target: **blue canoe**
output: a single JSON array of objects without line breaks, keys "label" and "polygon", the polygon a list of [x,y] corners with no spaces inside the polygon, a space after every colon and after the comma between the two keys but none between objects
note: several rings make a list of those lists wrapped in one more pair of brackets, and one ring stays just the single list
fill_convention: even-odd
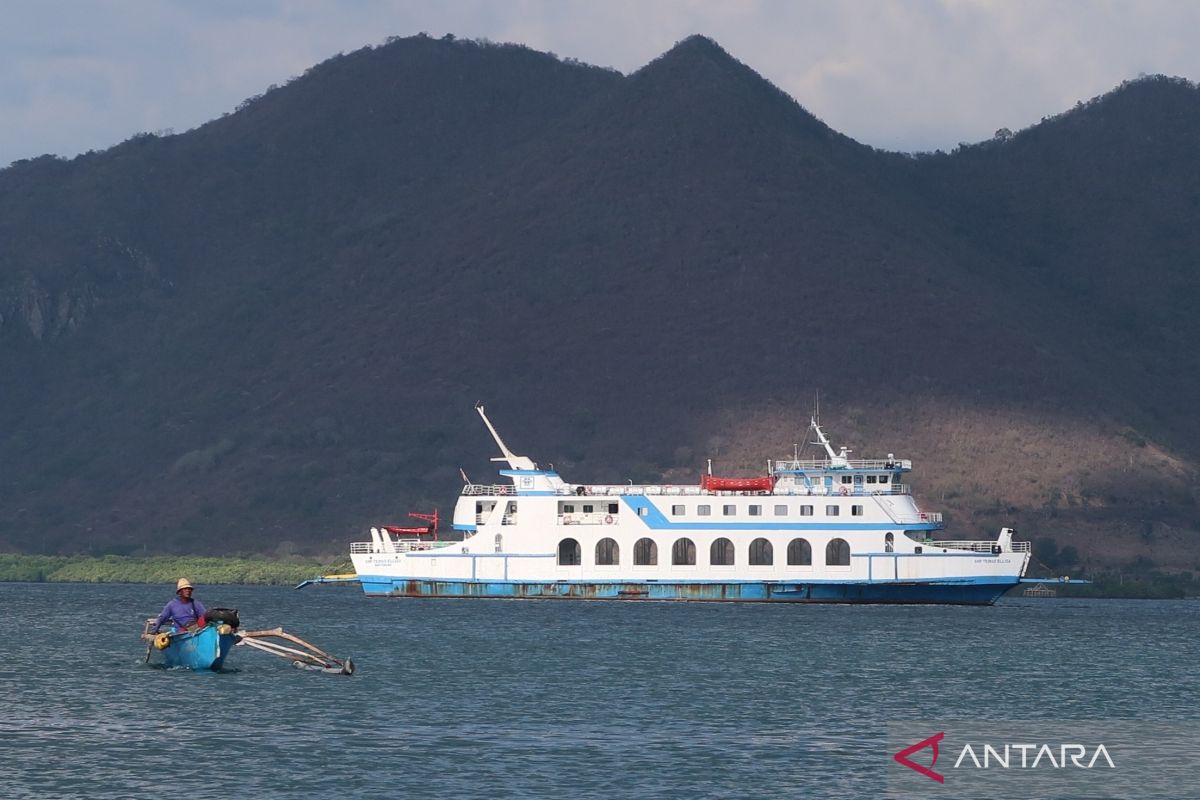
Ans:
[{"label": "blue canoe", "polygon": [[164,649],[160,649],[155,645],[152,634],[148,643],[147,662],[154,664],[160,664],[169,668],[176,667],[183,667],[195,670],[220,670],[229,651],[235,643],[236,637],[231,629],[225,625],[210,624],[200,629],[192,631],[168,630],[169,643]]}]

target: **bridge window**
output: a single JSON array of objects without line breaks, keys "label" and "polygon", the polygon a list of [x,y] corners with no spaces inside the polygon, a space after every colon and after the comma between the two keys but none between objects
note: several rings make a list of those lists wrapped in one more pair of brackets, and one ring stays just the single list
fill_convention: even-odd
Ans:
[{"label": "bridge window", "polygon": [[558,548],[558,564],[561,566],[576,566],[581,564],[581,550],[579,542],[572,538],[567,538],[560,541]]},{"label": "bridge window", "polygon": [[726,538],[719,538],[713,541],[710,550],[710,564],[716,566],[730,566],[734,565],[734,548],[732,542]]},{"label": "bridge window", "polygon": [[785,505],[775,505],[774,510],[775,516],[788,516],[788,507]]},{"label": "bridge window", "polygon": [[800,508],[800,516],[813,516],[814,512],[814,507],[811,505],[801,505]]},{"label": "bridge window", "polygon": [[885,536],[885,552],[894,552],[894,534],[891,532],[887,532]]},{"label": "bridge window", "polygon": [[885,484],[889,482],[889,475],[880,475],[878,480],[880,484]]},{"label": "bridge window", "polygon": [[852,476],[847,475],[843,475],[841,478],[841,484],[851,484],[853,479]]},{"label": "bridge window", "polygon": [[595,554],[595,563],[599,566],[611,566],[619,564],[619,545],[613,538],[604,538],[597,542]]},{"label": "bridge window", "polygon": [[749,506],[749,512],[750,516],[761,516],[762,512],[762,506],[755,504]]},{"label": "bridge window", "polygon": [[866,484],[875,484],[877,481],[877,475],[867,475],[866,478]]},{"label": "bridge window", "polygon": [[634,565],[657,565],[657,547],[655,542],[649,538],[642,538],[637,541],[634,546]]},{"label": "bridge window", "polygon": [[848,543],[844,540],[840,538],[835,538],[828,543],[826,550],[826,565],[833,566],[849,566],[850,562],[850,551]]},{"label": "bridge window", "polygon": [[563,504],[562,509],[562,513],[570,514],[575,512],[575,508],[574,504]]},{"label": "bridge window", "polygon": [[619,511],[619,505],[616,503],[608,503],[608,514],[617,514]]},{"label": "bridge window", "polygon": [[750,565],[773,565],[773,548],[770,542],[764,538],[757,538],[751,542],[749,552],[749,561]]},{"label": "bridge window", "polygon": [[590,514],[594,512],[594,506],[591,504],[584,504],[583,507],[583,513]]},{"label": "bridge window", "polygon": [[696,565],[696,548],[694,542],[687,538],[681,538],[676,540],[672,548],[672,565]]},{"label": "bridge window", "polygon": [[685,513],[685,509],[684,505],[680,504],[676,504],[671,506],[671,512],[673,516],[681,516]]},{"label": "bridge window", "polygon": [[723,515],[728,516],[732,516],[736,514],[736,506],[731,504],[727,504],[723,506]]},{"label": "bridge window", "polygon": [[707,516],[711,515],[711,506],[706,504],[697,506],[697,514],[700,516]]},{"label": "bridge window", "polygon": [[852,516],[862,516],[864,507],[861,505],[852,505],[851,510]]},{"label": "bridge window", "polygon": [[795,538],[789,543],[787,553],[787,564],[790,566],[811,566],[812,562],[812,552],[810,543],[806,539],[800,538]]},{"label": "bridge window", "polygon": [[826,505],[826,516],[838,516],[840,512],[839,506],[835,505]]}]

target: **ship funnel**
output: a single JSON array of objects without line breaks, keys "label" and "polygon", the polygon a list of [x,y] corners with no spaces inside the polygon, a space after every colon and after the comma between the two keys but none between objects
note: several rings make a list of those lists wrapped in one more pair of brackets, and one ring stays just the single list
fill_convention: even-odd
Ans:
[{"label": "ship funnel", "polygon": [[508,463],[510,469],[519,470],[536,470],[537,466],[529,457],[515,455],[505,444],[486,415],[482,402],[476,404],[475,409],[482,419],[499,448],[502,454],[502,458],[492,458],[491,461],[503,461]]}]

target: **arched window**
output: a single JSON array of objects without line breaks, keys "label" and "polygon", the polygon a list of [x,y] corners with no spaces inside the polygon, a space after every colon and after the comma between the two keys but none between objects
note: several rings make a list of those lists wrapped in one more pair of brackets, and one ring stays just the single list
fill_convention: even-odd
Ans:
[{"label": "arched window", "polygon": [[681,538],[676,540],[672,548],[672,565],[696,565],[696,548],[694,542],[687,538]]},{"label": "arched window", "polygon": [[719,538],[713,541],[710,550],[710,565],[729,566],[734,565],[734,550],[732,542],[726,538]]},{"label": "arched window", "polygon": [[850,549],[848,543],[844,540],[840,538],[835,538],[828,543],[826,550],[826,565],[833,566],[849,566],[850,562]]},{"label": "arched window", "polygon": [[657,565],[657,547],[654,541],[648,538],[642,538],[637,541],[634,546],[634,565]]},{"label": "arched window", "polygon": [[787,564],[790,566],[811,566],[812,562],[812,552],[810,543],[805,538],[795,538],[789,543],[787,553]]},{"label": "arched window", "polygon": [[766,538],[757,538],[751,542],[749,552],[749,561],[750,565],[773,565],[773,549],[771,544]]},{"label": "arched window", "polygon": [[889,553],[894,551],[894,534],[891,532],[887,532],[885,536],[885,552],[889,552]]},{"label": "arched window", "polygon": [[560,541],[558,548],[558,564],[562,566],[576,566],[581,564],[581,550],[579,542],[572,538],[567,538]]},{"label": "arched window", "polygon": [[619,547],[616,541],[611,538],[604,538],[597,542],[595,553],[595,564],[600,566],[619,565]]}]

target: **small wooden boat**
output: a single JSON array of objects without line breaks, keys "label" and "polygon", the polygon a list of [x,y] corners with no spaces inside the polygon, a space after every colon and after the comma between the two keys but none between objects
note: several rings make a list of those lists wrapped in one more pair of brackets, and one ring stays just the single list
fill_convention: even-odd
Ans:
[{"label": "small wooden boat", "polygon": [[154,618],[146,619],[141,638],[147,642],[145,662],[169,667],[180,667],[198,671],[215,671],[221,669],[230,650],[235,646],[245,646],[288,660],[295,666],[333,674],[352,675],[354,670],[353,662],[348,658],[338,658],[311,644],[278,628],[254,631],[238,631],[239,622],[236,609],[210,609],[207,613],[208,621],[204,626],[156,632]]},{"label": "small wooden boat", "polygon": [[147,643],[146,663],[160,664],[169,668],[178,667],[188,668],[196,671],[220,670],[231,648],[236,644],[237,635],[232,627],[227,624],[210,624],[198,629],[164,631],[156,634],[149,632],[154,620],[148,620],[143,636]]}]

